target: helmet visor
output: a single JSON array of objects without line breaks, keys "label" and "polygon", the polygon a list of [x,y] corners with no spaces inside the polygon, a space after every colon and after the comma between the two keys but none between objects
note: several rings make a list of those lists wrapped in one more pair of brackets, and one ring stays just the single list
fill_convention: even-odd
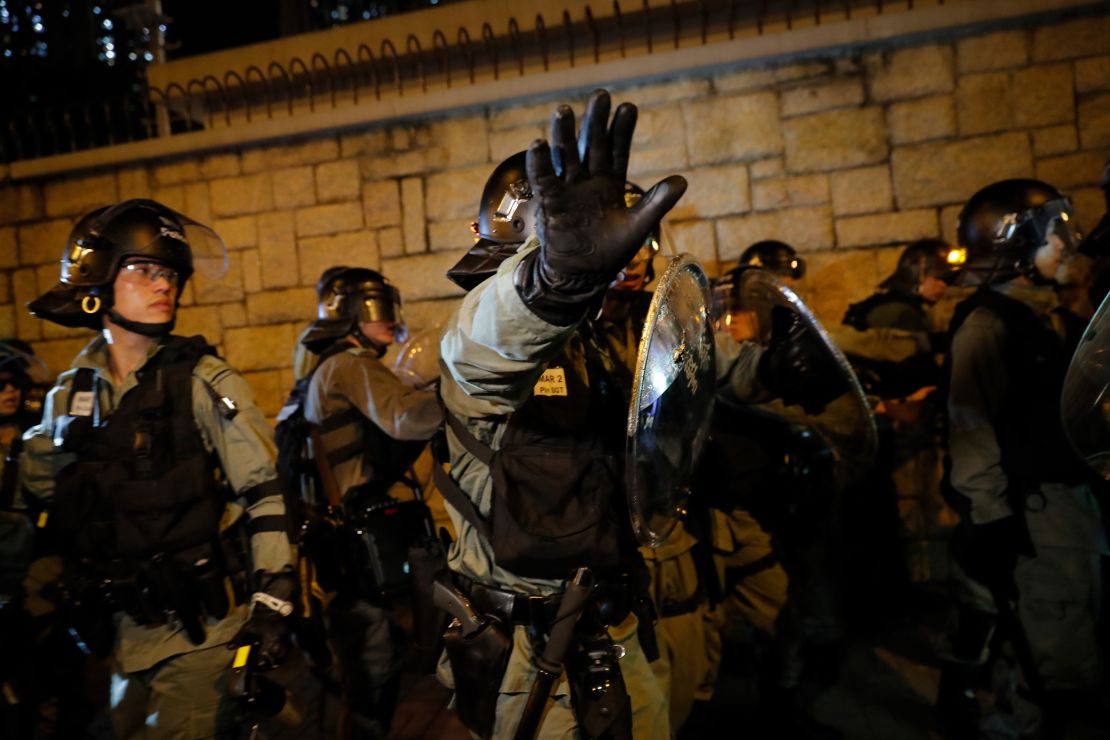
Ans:
[{"label": "helmet visor", "polygon": [[391,285],[366,284],[356,306],[359,322],[386,322],[394,324],[394,331],[395,341],[402,342],[408,337],[404,321],[399,291]]},{"label": "helmet visor", "polygon": [[1001,241],[1008,241],[1025,222],[1031,224],[1036,232],[1038,247],[1055,234],[1063,243],[1065,253],[1074,253],[1082,238],[1070,199],[1065,197],[1051,200],[1024,213],[1021,218],[1011,221],[1004,221],[1000,228]]},{"label": "helmet visor", "polygon": [[[155,203],[159,212],[168,212],[168,215],[158,214],[156,227],[147,228],[134,232],[128,243],[116,243],[116,260],[129,256],[149,257],[153,261],[164,262],[175,268],[188,274],[196,273],[204,280],[217,281],[226,274],[228,264],[227,249],[222,239],[211,228],[159,203]],[[88,227],[83,235],[73,240],[62,266],[61,279],[63,283],[80,285],[85,282],[81,268],[97,248],[96,243],[116,219],[134,207],[135,201],[125,201],[103,211]],[[114,267],[119,268],[118,260]]]}]

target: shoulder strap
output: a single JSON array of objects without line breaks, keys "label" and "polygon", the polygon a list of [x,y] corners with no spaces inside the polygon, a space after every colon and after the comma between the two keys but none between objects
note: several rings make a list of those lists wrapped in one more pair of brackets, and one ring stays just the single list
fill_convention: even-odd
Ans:
[{"label": "shoulder strap", "polygon": [[[446,445],[433,442],[431,446],[433,457],[432,469],[434,482],[446,501],[487,539],[491,537],[491,528],[489,523],[480,513],[474,504],[444,467],[447,461],[443,459],[442,450]],[[477,439],[457,416],[445,407],[437,391],[437,396],[444,413],[447,424],[465,449],[476,458],[488,466],[493,459],[493,451]],[[438,441],[444,442],[441,436]]]}]

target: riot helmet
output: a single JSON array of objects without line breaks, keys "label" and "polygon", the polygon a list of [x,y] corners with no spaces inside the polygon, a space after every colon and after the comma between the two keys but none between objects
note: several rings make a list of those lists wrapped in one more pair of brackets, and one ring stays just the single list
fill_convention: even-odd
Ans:
[{"label": "riot helmet", "polygon": [[780,276],[796,280],[801,279],[805,273],[805,260],[798,256],[796,250],[788,244],[775,240],[765,240],[753,244],[744,251],[739,260],[739,265],[761,267],[768,269]]},{"label": "riot helmet", "polygon": [[[318,353],[338,339],[352,334],[365,347],[374,347],[382,354],[392,340],[405,341],[405,331],[399,291],[380,272],[367,268],[337,266],[325,270],[316,285],[318,300],[317,317],[301,342],[311,350]],[[363,322],[390,324],[392,337],[370,337],[364,334],[360,326]]]},{"label": "riot helmet", "polygon": [[447,277],[461,287],[468,291],[495,273],[500,264],[514,254],[534,231],[537,202],[533,197],[525,166],[526,153],[522,151],[507,158],[492,173],[484,186],[478,210],[478,220],[470,226],[476,238],[474,246],[447,273]]},{"label": "riot helmet", "polygon": [[[919,295],[930,303],[936,302],[941,296],[945,284],[955,277],[956,271],[963,262],[965,254],[962,250],[952,248],[942,239],[921,239],[906,246],[900,256],[895,271],[879,284],[882,289],[908,295]],[[939,285],[933,285],[929,279],[938,281]]]},{"label": "riot helmet", "polygon": [[[630,261],[617,275],[610,287],[614,290],[631,291],[639,291],[651,283],[655,279],[654,257],[660,250],[661,235],[660,224],[656,224],[646,238],[643,244]],[[642,188],[631,182],[626,182],[624,197],[626,207],[632,208],[645,194]]]},{"label": "riot helmet", "polygon": [[712,281],[711,318],[716,331],[727,333],[737,341],[747,341],[755,338],[757,333],[755,318],[751,311],[741,305],[739,293],[740,277],[745,271],[753,269],[766,269],[742,263]]},{"label": "riot helmet", "polygon": [[1054,235],[1059,239],[1065,251],[1072,251],[1080,240],[1071,201],[1048,183],[1032,179],[1011,179],[994,183],[980,190],[969,199],[959,214],[957,232],[960,245],[968,251],[965,272],[969,280],[984,283],[1004,282],[1019,277],[1025,277],[1041,284],[1051,283],[1053,279],[1037,266],[1038,254]]},{"label": "riot helmet", "polygon": [[210,229],[155,201],[146,199],[132,199],[107,207],[98,208],[82,217],[71,231],[61,261],[60,281],[53,289],[27,304],[31,314],[68,327],[102,328],[102,316],[106,315],[123,328],[148,336],[159,336],[172,330],[173,321],[151,324],[129,320],[115,312],[112,286],[125,263],[152,262],[166,267],[180,301],[181,290],[199,263],[210,277],[216,277],[226,267],[226,252],[220,238]]}]

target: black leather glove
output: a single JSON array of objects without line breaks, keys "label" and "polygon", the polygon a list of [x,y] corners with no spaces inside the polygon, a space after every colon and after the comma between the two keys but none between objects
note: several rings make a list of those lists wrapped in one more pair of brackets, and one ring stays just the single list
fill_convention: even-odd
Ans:
[{"label": "black leather glove", "polygon": [[525,304],[539,317],[555,325],[567,326],[581,319],[590,303],[600,295],[641,246],[652,229],[673,206],[687,188],[685,179],[673,175],[656,184],[631,208],[625,207],[624,192],[631,142],[637,116],[636,106],[625,102],[619,106],[607,128],[611,103],[607,92],[599,89],[589,99],[577,145],[573,109],[561,104],[552,116],[551,144],[541,140],[533,142],[526,154],[526,166],[531,189],[538,200],[536,231],[542,247],[525,258],[515,274],[517,290]]},{"label": "black leather glove", "polygon": [[973,525],[971,539],[966,555],[965,567],[969,575],[1007,598],[1017,597],[1017,590],[1014,578],[1014,571],[1019,554],[1031,557],[1035,555],[1035,549],[1022,516],[1012,515],[986,524]]},{"label": "black leather glove", "polygon": [[257,651],[255,666],[260,671],[266,671],[276,667],[285,660],[291,645],[290,623],[288,619],[292,614],[298,584],[296,576],[292,573],[283,572],[275,574],[263,574],[262,599],[258,594],[252,595],[251,612],[247,622],[230,643],[231,647],[254,643]]},{"label": "black leather glove", "polygon": [[760,359],[757,371],[761,385],[787,405],[800,405],[809,414],[819,414],[827,404],[847,391],[848,386],[842,370],[822,348],[807,326],[788,308],[776,305],[771,312],[772,336],[767,348]]}]

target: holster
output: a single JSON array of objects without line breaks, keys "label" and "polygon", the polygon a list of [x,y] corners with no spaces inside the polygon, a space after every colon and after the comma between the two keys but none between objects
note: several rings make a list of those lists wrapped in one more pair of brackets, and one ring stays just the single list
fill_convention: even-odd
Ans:
[{"label": "holster", "polygon": [[567,657],[565,665],[571,688],[572,704],[579,727],[587,737],[611,740],[632,740],[632,712],[631,701],[619,666],[618,649],[604,629],[591,636],[579,636]]},{"label": "holster", "polygon": [[452,621],[443,637],[455,684],[455,710],[460,720],[468,729],[482,737],[490,737],[494,725],[496,705],[501,685],[512,649],[511,625],[506,626],[496,619],[491,619],[471,637],[464,637],[457,621]]}]

